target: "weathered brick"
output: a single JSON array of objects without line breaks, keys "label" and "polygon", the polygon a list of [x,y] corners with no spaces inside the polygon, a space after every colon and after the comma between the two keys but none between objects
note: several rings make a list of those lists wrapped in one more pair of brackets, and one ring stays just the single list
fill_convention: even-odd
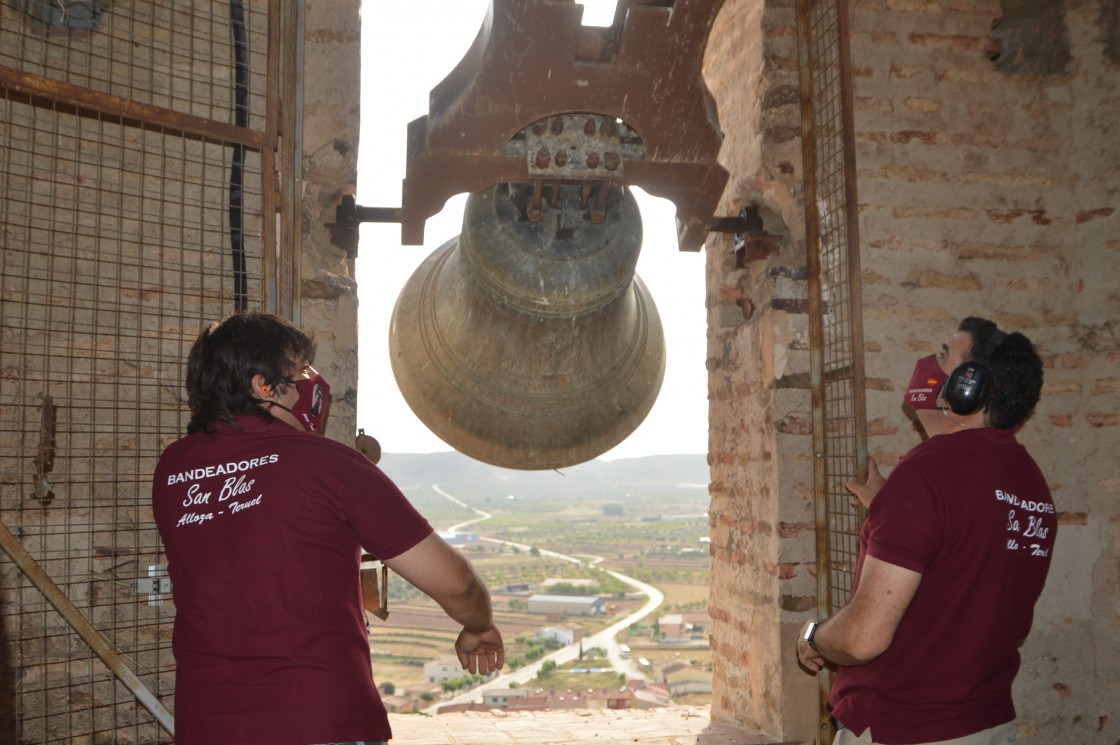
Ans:
[{"label": "weathered brick", "polygon": [[894,435],[899,432],[899,426],[891,420],[879,418],[867,422],[867,432],[869,436],[885,436]]},{"label": "weathered brick", "polygon": [[945,182],[950,180],[950,174],[946,171],[911,165],[890,164],[882,166],[877,172],[878,177],[883,179],[925,183],[934,182]]},{"label": "weathered brick", "polygon": [[1079,211],[1076,216],[1076,223],[1079,225],[1097,220],[1106,219],[1112,217],[1116,212],[1115,208],[1100,208],[1096,209]]},{"label": "weathered brick", "polygon": [[[942,103],[939,101],[922,97],[910,97],[905,100],[906,109],[926,114],[938,112],[942,110]],[[928,144],[938,144],[944,141],[944,137],[943,133],[929,133],[933,138]]]},{"label": "weathered brick", "polygon": [[811,419],[791,415],[778,420],[775,425],[776,430],[782,434],[795,435],[812,435],[812,426]]},{"label": "weathered brick", "polygon": [[976,184],[1005,187],[1052,188],[1058,185],[1054,178],[1043,174],[1024,172],[991,172],[989,173],[970,173],[961,177],[960,182],[966,184]]},{"label": "weathered brick", "polygon": [[941,139],[939,133],[927,131],[909,130],[899,130],[891,133],[891,142],[895,144],[909,144],[913,143],[929,145],[937,145]]},{"label": "weathered brick", "polygon": [[907,80],[925,74],[928,70],[925,66],[905,65],[895,63],[891,65],[889,76],[893,80]]},{"label": "weathered brick", "polygon": [[894,102],[889,100],[857,97],[854,102],[854,109],[861,112],[886,113],[888,114],[894,112]]},{"label": "weathered brick", "polygon": [[1067,354],[1057,355],[1054,359],[1056,366],[1066,369],[1087,369],[1092,362],[1092,357],[1084,352],[1076,352]]},{"label": "weathered brick", "polygon": [[943,250],[949,246],[947,242],[940,240],[933,242],[921,242],[905,240],[895,235],[889,235],[881,238],[871,239],[867,242],[867,246],[895,251],[909,251],[922,252]]},{"label": "weathered brick", "polygon": [[992,222],[1003,224],[1010,224],[1023,217],[1029,216],[1032,222],[1041,225],[1049,225],[1052,221],[1047,215],[1045,210],[1034,210],[1016,209],[1014,210],[989,210],[985,213]]},{"label": "weathered brick", "polygon": [[931,207],[924,205],[907,204],[892,208],[892,216],[900,219],[923,218],[938,220],[970,220],[975,219],[978,213],[973,209],[958,207]]},{"label": "weathered brick", "polygon": [[915,271],[909,273],[903,283],[903,287],[938,288],[960,290],[970,290],[975,291],[982,289],[982,284],[978,276],[974,273],[946,273],[931,271]]},{"label": "weathered brick", "polygon": [[942,34],[930,32],[911,32],[907,37],[909,41],[918,46],[933,46],[946,47],[958,50],[972,52],[981,52],[985,47],[985,41],[983,37],[961,34]]},{"label": "weathered brick", "polygon": [[1086,420],[1092,427],[1113,427],[1120,426],[1120,413],[1112,412],[1091,412],[1086,416]]},{"label": "weathered brick", "polygon": [[995,259],[1003,261],[1017,261],[1025,263],[1035,261],[1043,254],[1039,247],[1030,247],[1013,245],[993,244],[985,244],[970,242],[962,242],[949,246],[952,253],[960,259]]},{"label": "weathered brick", "polygon": [[790,579],[797,575],[797,570],[801,565],[800,563],[788,562],[781,562],[783,563],[771,564],[766,567],[767,573],[776,578],[783,580]]},{"label": "weathered brick", "polygon": [[798,522],[796,523],[782,522],[779,525],[779,537],[784,538],[796,537],[806,532],[815,534],[816,527],[814,522]]}]

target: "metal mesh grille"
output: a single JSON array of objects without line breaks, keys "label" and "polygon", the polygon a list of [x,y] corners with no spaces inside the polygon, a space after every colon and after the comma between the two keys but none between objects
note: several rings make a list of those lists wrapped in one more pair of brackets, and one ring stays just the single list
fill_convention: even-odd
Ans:
[{"label": "metal mesh grille", "polygon": [[[809,296],[814,394],[814,445],[817,455],[814,484],[817,523],[818,611],[822,617],[830,616],[846,604],[852,592],[858,558],[861,517],[843,483],[854,476],[864,478],[866,467],[866,429],[857,211],[846,3],[841,0],[798,0],[798,27],[802,61],[801,69],[808,264],[810,268]],[[826,706],[832,675],[819,675],[822,731],[826,741],[830,740],[834,728]]]},{"label": "metal mesh grille", "polygon": [[843,73],[838,24],[838,13],[823,3],[815,5],[811,14],[816,164],[815,174],[820,288],[824,384],[826,481],[828,545],[829,615],[844,605],[849,598],[856,568],[860,516],[850,503],[851,497],[843,483],[857,473],[856,398],[864,395],[862,378],[853,380],[854,357],[863,350],[854,348],[852,309],[855,302],[849,268],[850,253],[859,249],[848,244],[849,195],[846,189],[845,138],[853,135],[845,130],[841,77]]},{"label": "metal mesh grille", "polygon": [[[101,14],[99,28],[78,32],[49,27],[19,5],[0,4],[0,487],[0,519],[71,604],[122,654],[126,665],[165,706],[172,709],[171,596],[160,592],[162,549],[150,512],[150,476],[161,449],[184,432],[186,411],[182,387],[184,355],[202,325],[234,309],[234,281],[230,256],[229,193],[232,145],[180,132],[171,121],[142,121],[83,110],[5,86],[14,69],[229,124],[233,105],[229,7],[222,3],[117,2]],[[0,554],[0,592],[5,636],[14,673],[16,734],[20,742],[157,742],[171,739],[15,562]],[[262,152],[245,153],[243,200],[249,307],[261,308],[264,281]],[[247,14],[252,47],[252,120],[263,127],[266,16]]]},{"label": "metal mesh grille", "polygon": [[858,263],[858,241],[855,228],[854,157],[851,152],[850,105],[846,102],[845,77],[849,74],[841,12],[837,3],[817,2],[810,4],[802,19],[807,31],[809,68],[811,96],[812,136],[806,147],[812,147],[814,168],[805,175],[811,183],[812,204],[807,204],[808,217],[815,222],[814,242],[808,249],[815,254],[818,318],[811,319],[819,329],[821,384],[823,388],[825,481],[823,488],[826,501],[828,544],[829,613],[841,608],[848,600],[858,556],[858,534],[860,519],[843,484],[859,471],[858,455],[866,449]]},{"label": "metal mesh grille", "polygon": [[[106,94],[228,124],[234,124],[235,44],[231,26],[231,3],[199,0],[189,3],[142,0],[100,0],[95,27],[77,21],[85,4],[67,0],[17,0],[3,3],[0,18],[0,64]],[[248,56],[248,128],[265,130],[267,19],[264,0],[241,2],[245,10],[245,49]]]}]

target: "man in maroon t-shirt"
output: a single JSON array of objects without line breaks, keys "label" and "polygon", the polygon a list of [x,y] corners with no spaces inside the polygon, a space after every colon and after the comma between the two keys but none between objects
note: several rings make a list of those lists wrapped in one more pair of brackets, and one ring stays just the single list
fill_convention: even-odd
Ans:
[{"label": "man in maroon t-shirt", "polygon": [[464,669],[485,675],[504,665],[504,643],[493,623],[489,593],[469,562],[437,536],[396,487],[370,460],[354,449],[321,436],[330,389],[309,364],[313,342],[280,316],[241,312],[210,326],[198,337],[188,357],[187,386],[192,415],[187,436],[166,448],[153,476],[153,512],[167,553],[176,609],[173,648],[176,660],[175,732],[177,745],[318,745],[324,743],[386,742],[392,735],[373,678],[359,579],[361,551],[367,550],[435,601],[463,628],[454,645]]},{"label": "man in maroon t-shirt", "polygon": [[[849,603],[830,619],[807,623],[797,646],[801,662],[814,673],[829,662],[840,666],[830,698],[836,720],[842,724],[836,744],[923,745],[950,742],[954,745],[1001,745],[1016,740],[1011,685],[1019,667],[1018,647],[1029,631],[1035,605],[1047,577],[1057,525],[1055,510],[1045,478],[1013,433],[1040,400],[1042,363],[1026,336],[1002,333],[987,321],[975,328],[986,337],[981,345],[963,328],[954,338],[967,360],[949,372],[940,397],[944,407],[932,418],[931,437],[908,453],[887,479],[851,489],[870,508],[862,532],[856,583]],[[934,372],[916,373],[917,386],[942,387]]]}]

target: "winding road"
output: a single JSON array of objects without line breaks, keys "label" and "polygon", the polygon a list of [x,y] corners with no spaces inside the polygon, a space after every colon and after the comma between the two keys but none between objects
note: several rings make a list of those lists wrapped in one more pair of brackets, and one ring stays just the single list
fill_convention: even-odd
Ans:
[{"label": "winding road", "polygon": [[[645,675],[631,659],[623,659],[614,638],[617,633],[650,614],[664,602],[664,594],[655,587],[625,575],[598,567],[601,557],[592,557],[591,561],[585,562],[579,558],[544,549],[538,549],[542,556],[547,556],[580,565],[585,564],[598,571],[602,571],[623,582],[648,598],[647,602],[635,612],[613,623],[609,626],[582,640],[582,649],[598,647],[607,651],[607,661],[612,669],[624,673],[629,677],[645,678]],[[433,706],[481,702],[483,689],[508,687],[512,683],[522,685],[534,679],[545,661],[552,661],[559,665],[578,658],[581,642],[576,642],[561,648],[515,671],[500,675],[481,686],[449,699],[433,702]],[[474,511],[479,517],[451,526],[448,530],[452,532],[460,532],[466,527],[491,518],[490,514],[474,508],[435,485],[431,488],[437,493],[464,508]],[[484,541],[512,546],[527,552],[533,547],[514,542],[488,538],[479,538]]]}]

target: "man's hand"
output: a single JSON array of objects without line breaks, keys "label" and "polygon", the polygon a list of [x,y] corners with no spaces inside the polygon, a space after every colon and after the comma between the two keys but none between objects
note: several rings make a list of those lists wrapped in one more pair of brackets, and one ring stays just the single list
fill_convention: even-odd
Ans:
[{"label": "man's hand", "polygon": [[504,665],[505,652],[501,634],[495,627],[492,626],[485,631],[477,633],[464,628],[459,635],[455,644],[456,651],[463,668],[473,674],[486,675],[490,673],[499,671]]},{"label": "man's hand", "polygon": [[806,622],[798,636],[797,645],[797,651],[799,659],[802,665],[812,673],[816,673],[826,665],[826,659],[805,641],[804,636],[808,627],[810,622]]},{"label": "man's hand", "polygon": [[874,458],[868,457],[868,479],[864,485],[852,480],[846,482],[845,487],[855,496],[851,501],[853,508],[861,505],[865,508],[869,508],[873,500],[886,481],[881,474]]}]

